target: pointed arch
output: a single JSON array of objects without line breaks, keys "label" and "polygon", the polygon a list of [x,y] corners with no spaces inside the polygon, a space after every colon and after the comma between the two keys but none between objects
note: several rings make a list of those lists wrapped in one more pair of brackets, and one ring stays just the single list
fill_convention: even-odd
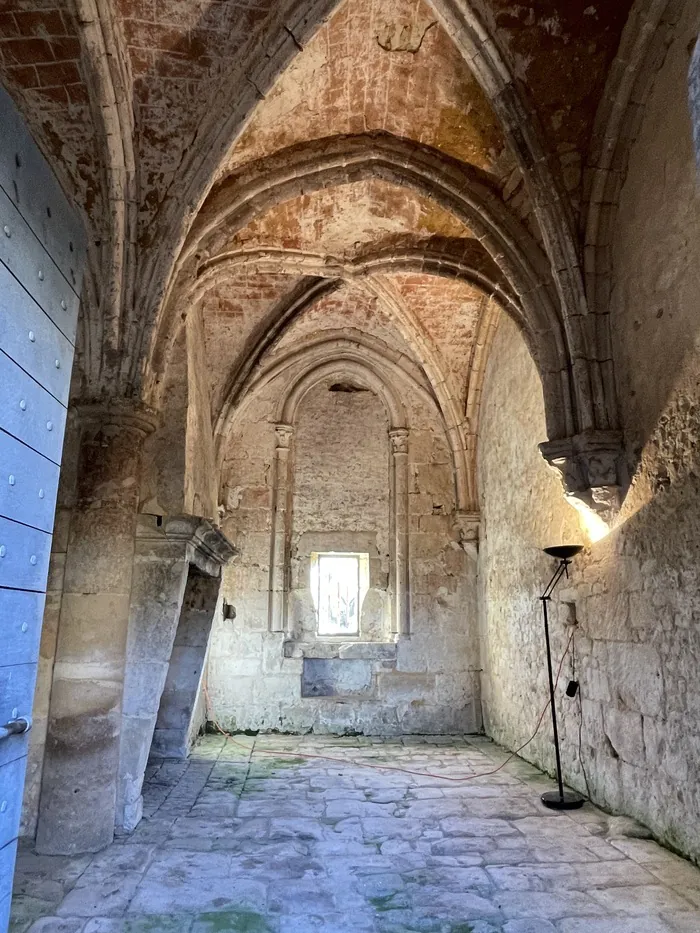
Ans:
[{"label": "pointed arch", "polygon": [[83,367],[87,393],[99,395],[101,388],[119,381],[121,367],[125,364],[119,349],[124,345],[125,317],[133,303],[137,214],[135,132],[131,95],[132,80],[119,22],[113,4],[106,0],[72,0],[76,20],[80,27],[84,66],[89,76],[88,87],[91,108],[101,150],[102,184],[107,217],[93,219],[93,229],[98,219],[104,221],[104,230],[96,229],[89,245],[86,290],[83,318]]},{"label": "pointed arch", "polygon": [[[558,311],[548,260],[523,226],[509,211],[487,174],[444,156],[435,150],[382,132],[323,140],[297,146],[246,166],[242,171],[227,179],[212,194],[196,222],[181,261],[179,287],[186,288],[196,274],[196,264],[225,250],[232,235],[255,216],[298,193],[378,176],[392,183],[414,189],[453,213],[469,226],[520,300],[529,343],[542,374],[547,406],[549,438],[567,437],[590,417],[591,403],[587,393],[588,379],[579,379],[583,352],[579,318],[563,322]],[[170,300],[150,332],[150,384],[146,386],[147,398],[163,362],[157,358],[176,313],[177,302]],[[178,287],[172,286],[171,294],[177,298]]]},{"label": "pointed arch", "polygon": [[602,382],[597,397],[608,406],[598,413],[599,420],[614,428],[618,425],[609,314],[611,291],[611,250],[620,197],[632,144],[636,138],[640,112],[648,99],[653,79],[661,66],[673,37],[678,12],[675,0],[636,0],[626,23],[618,53],[611,69],[597,113],[586,175],[585,278],[588,301],[595,318],[595,326],[592,330],[597,349],[597,358],[601,361],[599,377]]},{"label": "pointed arch", "polygon": [[[237,107],[223,117],[215,105],[197,134],[202,144],[181,168],[182,182],[154,227],[154,241],[163,244],[143,273],[141,284],[146,304],[147,331],[135,334],[129,379],[132,384],[140,382],[142,357],[148,343],[150,324],[158,316],[167,297],[196,215],[213,183],[225,153],[229,151],[254,106],[256,93],[259,98],[330,14],[336,9],[340,0],[315,0],[303,3],[287,0],[272,23],[268,24],[267,42],[258,40],[263,56],[251,48],[243,64],[223,76],[217,101],[237,100]],[[567,321],[581,320],[588,314],[579,254],[570,202],[561,182],[558,162],[545,144],[544,137],[526,93],[485,25],[486,19],[479,0],[429,0],[438,17],[476,77],[501,123],[527,184],[543,235],[553,274],[549,274]],[[566,402],[571,430],[587,430],[595,425],[594,390],[589,369],[598,365],[584,327],[576,334],[568,334],[576,399],[573,412]],[[240,75],[245,75],[246,91],[240,94]]]},{"label": "pointed arch", "polygon": [[[439,248],[433,248],[431,241],[371,248],[348,260],[306,251],[281,248],[247,248],[225,252],[205,261],[198,269],[197,277],[187,298],[187,302],[197,301],[231,270],[252,265],[258,272],[273,274],[280,271],[323,277],[348,279],[370,275],[416,272],[465,281],[509,307],[514,318],[522,328],[525,323],[518,299],[500,270],[475,240],[451,240],[440,243]],[[467,248],[472,242],[478,251]]]}]

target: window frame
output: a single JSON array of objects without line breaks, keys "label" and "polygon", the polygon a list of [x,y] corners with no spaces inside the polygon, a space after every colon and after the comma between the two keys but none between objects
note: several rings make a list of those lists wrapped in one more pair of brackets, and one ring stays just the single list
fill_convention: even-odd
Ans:
[{"label": "window frame", "polygon": [[[369,552],[332,550],[334,551],[312,551],[310,555],[310,585],[316,620],[316,637],[320,639],[336,640],[361,638],[361,627],[362,607],[369,588]],[[357,566],[357,628],[347,631],[322,631],[321,604],[321,587],[322,583],[321,566],[324,558],[354,558]]]}]

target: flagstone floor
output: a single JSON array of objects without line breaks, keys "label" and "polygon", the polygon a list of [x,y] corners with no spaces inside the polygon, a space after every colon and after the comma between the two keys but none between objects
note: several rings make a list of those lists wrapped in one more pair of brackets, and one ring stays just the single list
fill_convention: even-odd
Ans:
[{"label": "flagstone floor", "polygon": [[[570,814],[556,814],[541,807],[538,795],[553,783],[518,758],[496,775],[458,782],[366,767],[383,765],[452,777],[488,771],[504,761],[504,751],[486,739],[433,737],[378,740],[362,738],[263,736],[232,739],[210,736],[201,740],[188,762],[166,760],[150,764],[145,789],[145,818],[134,833],[94,856],[71,858],[38,856],[25,847],[18,858],[12,933],[374,933],[700,933],[700,871],[648,839],[631,837],[632,821],[612,819],[590,805]],[[302,755],[330,756],[331,761]]]}]

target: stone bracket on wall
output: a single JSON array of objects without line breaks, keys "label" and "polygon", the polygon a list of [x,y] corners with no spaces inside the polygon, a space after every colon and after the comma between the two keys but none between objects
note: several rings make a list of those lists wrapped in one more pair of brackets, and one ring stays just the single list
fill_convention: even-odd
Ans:
[{"label": "stone bracket on wall", "polygon": [[[140,820],[142,807],[142,785],[163,695],[174,654],[177,632],[193,613],[201,615],[205,609],[210,622],[205,638],[197,638],[198,664],[201,676],[211,622],[218,597],[222,569],[238,552],[221,531],[208,520],[188,515],[160,517],[142,514],[138,518],[130,606],[122,711],[117,800],[116,827],[122,831],[131,831]],[[211,581],[203,605],[196,579]]]},{"label": "stone bracket on wall", "polygon": [[617,431],[595,431],[540,444],[540,450],[544,458],[560,475],[566,496],[578,507],[583,505],[595,513],[609,526],[615,520],[621,504],[621,491],[625,485],[624,478],[624,458],[622,433]]}]

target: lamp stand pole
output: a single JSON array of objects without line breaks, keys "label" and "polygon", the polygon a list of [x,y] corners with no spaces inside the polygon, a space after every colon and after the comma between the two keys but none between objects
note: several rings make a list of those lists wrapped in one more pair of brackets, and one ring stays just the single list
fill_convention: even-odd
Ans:
[{"label": "lamp stand pole", "polygon": [[572,561],[564,557],[560,562],[544,592],[540,598],[542,605],[546,647],[552,723],[555,752],[558,790],[545,793],[541,795],[541,800],[545,807],[556,810],[568,810],[580,808],[584,802],[584,798],[573,792],[564,790],[562,774],[560,750],[555,699],[555,687],[552,663],[548,610],[548,605],[556,587],[564,575],[568,576],[568,567]]}]

